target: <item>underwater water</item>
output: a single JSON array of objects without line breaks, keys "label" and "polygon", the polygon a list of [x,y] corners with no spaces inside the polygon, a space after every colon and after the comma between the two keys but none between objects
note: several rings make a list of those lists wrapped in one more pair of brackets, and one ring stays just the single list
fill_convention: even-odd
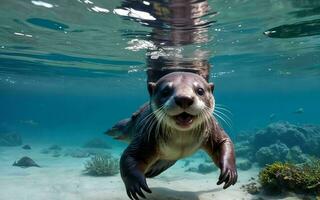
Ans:
[{"label": "underwater water", "polygon": [[[202,151],[180,161],[158,177],[146,181],[153,192],[147,199],[189,199],[193,200],[222,199],[285,199],[320,198],[320,189],[307,193],[282,192],[279,196],[269,196],[259,189],[256,193],[248,190],[244,185],[258,181],[258,172],[267,165],[277,161],[301,164],[320,157],[320,38],[320,2],[316,0],[266,0],[262,1],[232,0],[185,1],[179,0],[158,1],[70,0],[23,1],[15,0],[1,0],[0,7],[0,200],[32,199],[91,199],[98,200],[129,199],[119,173],[111,176],[95,176],[85,173],[86,164],[94,156],[107,153],[118,159],[128,144],[113,139],[103,133],[120,120],[127,118],[149,99],[147,80],[157,79],[150,72],[177,66],[187,69],[204,69],[210,82],[215,84],[214,96],[217,106],[216,118],[234,142],[238,167],[238,183],[225,190],[216,185],[220,172]],[[32,158],[40,167],[23,168],[11,165],[24,156]],[[29,145],[32,149],[27,149],[24,145]]]}]

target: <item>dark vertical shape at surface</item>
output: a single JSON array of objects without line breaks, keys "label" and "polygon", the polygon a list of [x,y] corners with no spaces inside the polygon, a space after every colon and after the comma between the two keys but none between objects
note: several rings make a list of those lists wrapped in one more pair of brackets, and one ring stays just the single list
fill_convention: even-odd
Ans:
[{"label": "dark vertical shape at surface", "polygon": [[167,1],[159,0],[157,1],[149,1],[149,5],[144,4],[142,1],[124,1],[121,8],[131,8],[137,10],[146,12],[155,18],[155,20],[136,20],[141,22],[152,29],[149,35],[152,36],[148,39],[154,44],[155,48],[149,49],[147,53],[146,61],[147,75],[147,82],[155,82],[163,76],[169,73],[179,71],[196,73],[200,75],[208,81],[209,77],[210,66],[209,62],[210,52],[201,47],[209,41],[208,28],[214,23],[203,17],[215,15],[216,13],[212,12],[206,0],[201,0],[197,1],[191,0],[173,0]]}]

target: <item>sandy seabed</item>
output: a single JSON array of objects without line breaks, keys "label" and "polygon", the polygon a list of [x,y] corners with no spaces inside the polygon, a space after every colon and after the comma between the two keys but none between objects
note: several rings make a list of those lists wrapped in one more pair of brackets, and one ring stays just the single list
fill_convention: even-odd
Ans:
[{"label": "sandy seabed", "polygon": [[[32,146],[32,150],[25,150],[20,147],[0,147],[0,200],[128,200],[123,183],[119,174],[111,177],[94,177],[83,174],[84,165],[89,158],[73,158],[68,156],[54,157],[50,155],[40,153],[45,146]],[[152,191],[152,194],[146,195],[148,200],[245,200],[254,199],[259,200],[261,196],[252,195],[241,189],[241,185],[248,183],[251,177],[257,177],[258,172],[258,168],[253,168],[247,171],[238,170],[239,176],[238,183],[225,190],[220,186],[216,185],[219,175],[218,171],[204,175],[192,172],[185,172],[184,163],[179,161],[176,165],[169,169],[158,177],[151,179],[147,179],[148,184]],[[12,166],[13,162],[24,156],[28,156],[36,161],[41,167],[20,168]],[[282,199],[300,199],[295,197],[287,197]],[[122,150],[119,149],[116,153],[118,157]],[[281,199],[276,197],[271,198],[262,198],[265,199]],[[200,163],[201,161],[194,160]]]}]

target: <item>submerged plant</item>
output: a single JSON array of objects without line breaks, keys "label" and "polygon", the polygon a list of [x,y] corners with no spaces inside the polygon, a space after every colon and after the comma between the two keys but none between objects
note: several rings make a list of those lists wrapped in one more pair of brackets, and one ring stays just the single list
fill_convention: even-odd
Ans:
[{"label": "submerged plant", "polygon": [[300,193],[309,193],[320,194],[320,160],[314,160],[308,163],[301,165],[297,165],[286,163],[276,162],[266,167],[260,172],[259,176],[259,180],[262,186],[266,191],[271,192],[280,192],[283,190],[287,190]]},{"label": "submerged plant", "polygon": [[94,176],[111,176],[117,174],[119,170],[119,160],[113,157],[109,154],[98,154],[91,158],[92,159],[88,161],[85,166],[85,170],[84,170],[86,174]]}]

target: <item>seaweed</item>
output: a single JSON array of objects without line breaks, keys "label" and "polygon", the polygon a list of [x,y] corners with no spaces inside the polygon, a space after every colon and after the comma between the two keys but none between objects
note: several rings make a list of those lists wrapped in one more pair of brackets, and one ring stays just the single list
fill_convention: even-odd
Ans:
[{"label": "seaweed", "polygon": [[84,172],[89,175],[94,176],[111,176],[116,175],[119,171],[119,160],[113,157],[109,154],[98,154],[93,157],[85,164],[85,168]]},{"label": "seaweed", "polygon": [[284,190],[291,191],[298,193],[311,194],[315,194],[320,195],[320,159],[313,159],[312,161],[301,165],[295,165],[290,163],[286,163],[276,162],[272,164],[266,166],[259,174],[259,180],[262,186],[266,192],[271,193],[279,193]]}]

